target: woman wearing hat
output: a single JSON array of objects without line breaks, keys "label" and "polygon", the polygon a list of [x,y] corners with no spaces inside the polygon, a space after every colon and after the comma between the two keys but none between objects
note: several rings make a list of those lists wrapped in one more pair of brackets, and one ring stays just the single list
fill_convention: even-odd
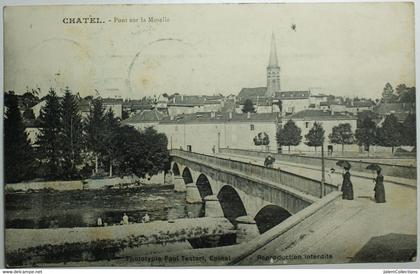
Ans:
[{"label": "woman wearing hat", "polygon": [[384,183],[383,185],[384,178],[381,172],[381,169],[378,169],[377,172],[377,177],[373,179],[375,183],[374,192],[375,190],[375,195],[374,195],[376,203],[385,203],[385,192]]},{"label": "woman wearing hat", "polygon": [[349,172],[350,168],[350,165],[343,166],[345,172],[343,175],[343,182],[341,188],[342,193],[343,191],[342,198],[348,200],[353,200],[353,186],[349,176],[351,176]]}]

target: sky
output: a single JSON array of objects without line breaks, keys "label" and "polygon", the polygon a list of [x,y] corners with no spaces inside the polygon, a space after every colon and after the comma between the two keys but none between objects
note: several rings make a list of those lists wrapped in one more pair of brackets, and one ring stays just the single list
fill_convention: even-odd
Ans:
[{"label": "sky", "polygon": [[[59,90],[66,86],[83,96],[96,94],[96,89],[102,97],[140,98],[164,93],[199,94],[238,94],[242,87],[258,87],[266,85],[266,67],[268,62],[272,33],[276,36],[277,53],[281,70],[281,90],[309,90],[338,96],[379,98],[387,81],[394,86],[402,82],[409,86],[415,86],[414,27],[414,8],[412,3],[326,3],[322,4],[252,4],[144,5],[52,6],[24,7],[6,7],[4,14],[4,25],[5,91],[13,90],[20,95],[28,89],[39,87],[43,96],[51,86]],[[89,24],[63,24],[63,18],[94,17],[105,23]],[[148,22],[149,17],[161,18],[163,22]],[[143,17],[146,22],[129,22]]]}]

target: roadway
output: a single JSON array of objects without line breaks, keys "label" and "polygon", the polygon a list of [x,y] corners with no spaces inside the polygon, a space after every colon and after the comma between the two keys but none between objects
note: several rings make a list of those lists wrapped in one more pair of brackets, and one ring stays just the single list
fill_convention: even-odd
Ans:
[{"label": "roadway", "polygon": [[[362,176],[352,176],[352,180],[355,199],[351,201],[343,200],[336,202],[335,207],[328,215],[306,231],[300,231],[301,235],[300,240],[296,242],[285,250],[277,250],[281,243],[274,240],[245,259],[241,264],[267,264],[274,263],[278,264],[315,263],[341,263],[353,261],[355,256],[372,238],[386,235],[391,233],[415,235],[417,230],[416,225],[417,216],[416,211],[416,187],[400,184],[385,182],[386,196],[386,204],[376,204],[373,198],[374,192],[373,174],[366,173]],[[321,173],[318,167],[312,167],[284,162],[276,162],[273,168],[279,168],[283,170],[316,179],[321,179]],[[257,256],[288,255],[314,255],[331,254],[325,258],[307,259],[296,261],[287,260],[279,261],[261,261]],[[217,154],[217,156],[262,165],[264,158],[247,157],[228,154]],[[342,179],[341,174],[338,172],[330,176],[326,175],[326,179],[336,185],[341,184]],[[385,252],[379,247],[375,247],[379,257]],[[395,248],[405,248],[400,246]]]}]

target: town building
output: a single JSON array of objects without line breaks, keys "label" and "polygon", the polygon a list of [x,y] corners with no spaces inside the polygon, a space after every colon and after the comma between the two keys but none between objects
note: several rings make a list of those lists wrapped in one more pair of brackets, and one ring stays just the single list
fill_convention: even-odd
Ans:
[{"label": "town building", "polygon": [[[314,152],[314,147],[310,147],[305,144],[305,136],[310,130],[313,126],[315,122],[320,123],[325,131],[324,135],[325,137],[325,148],[333,152],[337,151],[341,151],[341,145],[331,143],[329,137],[332,132],[333,127],[346,123],[350,124],[351,128],[354,134],[357,127],[357,116],[351,113],[347,112],[334,112],[326,110],[312,109],[307,109],[286,117],[282,119],[282,124],[284,124],[290,119],[294,121],[297,127],[301,128],[302,142],[297,146],[291,147],[291,151],[295,153],[297,152],[301,153]],[[359,147],[356,143],[352,145],[346,145],[345,148],[348,151],[359,151]]]},{"label": "town building", "polygon": [[140,131],[148,127],[153,127],[157,128],[159,122],[163,119],[165,115],[157,110],[158,109],[155,109],[151,110],[143,110],[142,112],[134,114],[134,115],[126,119],[121,122],[122,125],[129,125]]}]

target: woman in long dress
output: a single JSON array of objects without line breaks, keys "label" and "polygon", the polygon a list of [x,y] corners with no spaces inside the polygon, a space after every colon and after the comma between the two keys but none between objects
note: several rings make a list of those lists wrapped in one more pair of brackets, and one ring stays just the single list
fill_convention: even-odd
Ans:
[{"label": "woman in long dress", "polygon": [[350,178],[349,168],[344,167],[345,171],[345,172],[343,175],[343,182],[341,188],[342,193],[343,191],[342,198],[342,199],[351,200],[353,200],[353,186],[351,181]]},{"label": "woman in long dress", "polygon": [[375,183],[374,192],[375,190],[375,195],[374,195],[376,203],[384,203],[386,202],[385,197],[385,192],[384,183],[383,185],[384,178],[382,174],[381,173],[381,169],[377,170],[377,176],[378,177],[374,178]]}]

